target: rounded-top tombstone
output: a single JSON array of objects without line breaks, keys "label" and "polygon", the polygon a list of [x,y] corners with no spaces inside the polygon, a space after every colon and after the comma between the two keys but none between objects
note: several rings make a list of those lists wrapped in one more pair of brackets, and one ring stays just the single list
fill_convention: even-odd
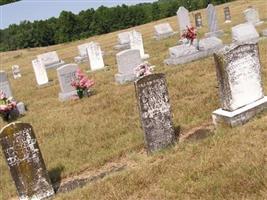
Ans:
[{"label": "rounded-top tombstone", "polygon": [[0,143],[10,171],[11,175],[16,186],[18,195],[20,200],[41,200],[45,199],[54,195],[54,191],[43,160],[41,152],[34,133],[33,129],[31,125],[27,123],[13,122],[3,127],[0,133]]}]

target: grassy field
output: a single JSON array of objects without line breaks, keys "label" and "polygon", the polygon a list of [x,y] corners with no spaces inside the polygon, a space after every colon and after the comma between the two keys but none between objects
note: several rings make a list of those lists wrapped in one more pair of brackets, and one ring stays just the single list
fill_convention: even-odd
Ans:
[{"label": "grassy field", "polygon": [[[137,27],[134,27],[143,34],[145,51],[150,54],[150,63],[156,66],[156,72],[162,72],[166,74],[170,96],[174,123],[176,127],[180,126],[182,136],[196,128],[195,134],[201,133],[207,136],[203,139],[193,139],[177,144],[175,148],[171,148],[148,157],[144,152],[143,132],[140,126],[137,104],[133,84],[123,85],[117,85],[114,80],[114,75],[117,71],[115,57],[116,51],[112,49],[117,40],[117,32],[90,38],[80,41],[42,48],[26,49],[10,52],[0,53],[0,68],[8,72],[15,98],[26,103],[28,110],[27,114],[19,120],[32,124],[53,182],[79,174],[85,171],[96,171],[112,163],[125,163],[127,166],[125,170],[118,172],[66,194],[59,194],[55,199],[59,200],[116,199],[144,199],[148,200],[179,199],[267,199],[267,112],[261,114],[242,127],[232,129],[221,127],[215,130],[210,124],[212,111],[220,107],[214,61],[211,57],[183,65],[172,67],[164,66],[163,60],[168,57],[168,48],[177,44],[178,36],[160,41],[153,40],[153,26],[161,22],[169,22],[177,32],[176,16]],[[50,87],[37,89],[31,61],[40,53],[56,50],[60,58],[68,63],[72,63],[74,58],[78,53],[77,46],[87,41],[98,41],[106,54],[104,58],[105,63],[110,66],[107,70],[88,74],[96,81],[95,89],[97,93],[89,98],[78,101],[70,101],[62,103],[58,101],[59,86],[55,70],[49,70],[48,74],[53,83]],[[259,10],[261,19],[266,22],[256,29],[260,31],[267,27],[267,0],[252,0],[248,1],[240,0],[229,4],[232,15],[232,24],[223,24],[223,5],[216,7],[220,26],[226,33],[222,39],[226,44],[231,41],[231,26],[244,22],[242,11],[249,5],[255,5]],[[6,200],[16,196],[16,191],[1,151],[0,156],[0,199]],[[267,95],[267,40],[263,40],[259,43],[265,93]],[[22,72],[22,78],[18,80],[12,80],[11,67],[14,63],[20,65]],[[201,10],[203,20],[205,27],[199,30],[200,36],[207,32],[207,26],[205,10]],[[88,69],[89,63],[79,65],[84,70]],[[209,128],[202,127],[207,123]],[[1,128],[5,124],[1,122]]]}]

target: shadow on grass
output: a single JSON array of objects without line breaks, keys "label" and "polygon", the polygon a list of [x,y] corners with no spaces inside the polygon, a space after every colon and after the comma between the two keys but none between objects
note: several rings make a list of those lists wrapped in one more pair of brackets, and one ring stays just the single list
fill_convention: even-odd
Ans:
[{"label": "shadow on grass", "polygon": [[64,169],[64,167],[63,166],[59,166],[50,170],[49,171],[48,173],[55,191],[56,193],[58,190],[60,185],[61,179],[61,174]]}]

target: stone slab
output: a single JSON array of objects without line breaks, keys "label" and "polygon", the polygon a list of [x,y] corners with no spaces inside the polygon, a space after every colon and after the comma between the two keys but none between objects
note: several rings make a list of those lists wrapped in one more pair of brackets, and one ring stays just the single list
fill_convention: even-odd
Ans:
[{"label": "stone slab", "polygon": [[261,112],[267,108],[267,96],[265,96],[265,97],[252,103],[238,109],[234,111],[226,111],[220,108],[220,109],[215,110],[212,114],[213,123],[216,125],[221,124],[225,124],[229,126],[233,127],[245,124],[246,123],[257,114]]},{"label": "stone slab", "polygon": [[127,82],[131,82],[137,79],[136,75],[134,74],[115,74],[115,81],[120,84],[126,84]]},{"label": "stone slab", "polygon": [[85,62],[88,61],[88,57],[86,56],[81,57],[83,56],[76,56],[74,59],[75,63],[76,63],[80,64]]},{"label": "stone slab", "polygon": [[77,95],[77,91],[75,90],[70,92],[64,92],[66,93],[60,92],[58,95],[59,101],[64,102],[62,101],[66,101],[70,99],[74,96]]},{"label": "stone slab", "polygon": [[125,50],[130,48],[130,44],[129,43],[127,44],[119,44],[114,46],[114,49],[117,50]]},{"label": "stone slab", "polygon": [[47,69],[54,68],[58,68],[64,65],[66,63],[62,60],[61,59],[59,63],[55,63],[51,65],[46,65],[45,68]]}]

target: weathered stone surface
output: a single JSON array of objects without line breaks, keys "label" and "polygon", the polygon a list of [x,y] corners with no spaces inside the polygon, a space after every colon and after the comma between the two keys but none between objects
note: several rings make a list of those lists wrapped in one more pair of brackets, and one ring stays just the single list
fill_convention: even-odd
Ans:
[{"label": "weathered stone surface", "polygon": [[15,123],[11,123],[6,126],[1,130],[0,137],[0,142],[2,147],[3,153],[5,157],[18,193],[20,200],[41,200],[45,199],[54,195],[54,191],[49,177],[45,166],[39,146],[37,141],[32,127],[30,124],[17,122]]},{"label": "weathered stone surface", "polygon": [[74,58],[74,61],[77,63],[82,63],[88,60],[87,50],[85,50],[89,47],[90,43],[89,41],[89,43],[85,43],[78,46],[77,46],[79,54],[79,55]]},{"label": "weathered stone surface", "polygon": [[206,37],[217,36],[215,37],[220,37],[223,33],[223,31],[221,30],[219,30],[217,22],[217,16],[215,6],[214,6],[211,4],[209,4],[207,8],[207,12],[208,24],[209,30],[210,32],[205,34]]},{"label": "weathered stone surface", "polygon": [[243,12],[246,20],[248,23],[252,23],[255,26],[257,26],[263,23],[263,21],[260,21],[259,15],[258,11],[254,8],[249,8],[247,9]]},{"label": "weathered stone surface", "polygon": [[103,69],[105,67],[103,58],[101,49],[99,43],[91,42],[89,46],[88,46],[86,50],[87,50],[88,58],[89,58],[90,68],[91,71]]},{"label": "weathered stone surface", "polygon": [[138,102],[139,109],[140,113],[141,123],[144,131],[147,150],[150,153],[163,149],[170,145],[174,144],[176,139],[173,125],[172,121],[172,117],[167,86],[166,80],[164,74],[151,74],[140,79],[135,82],[136,95]]},{"label": "weathered stone surface", "polygon": [[21,74],[19,65],[13,65],[12,68],[12,72],[14,80],[15,79],[17,79],[21,77]]},{"label": "weathered stone surface", "polygon": [[60,101],[64,101],[69,99],[74,95],[77,93],[75,88],[71,86],[71,83],[73,79],[75,79],[76,72],[78,68],[78,65],[76,64],[67,64],[57,69],[57,74],[61,90],[61,91],[59,94],[59,99]]},{"label": "weathered stone surface", "polygon": [[187,31],[187,27],[191,27],[190,19],[189,15],[189,11],[184,7],[183,6],[179,7],[179,8],[177,12],[177,18],[179,26],[180,34],[181,36],[186,29]]},{"label": "weathered stone surface", "polygon": [[199,12],[195,14],[195,24],[196,28],[201,28],[203,26],[201,13]]},{"label": "weathered stone surface", "polygon": [[223,44],[221,40],[217,38],[213,37],[208,37],[210,38],[206,38],[199,41],[199,51],[195,46],[191,45],[192,46],[185,45],[181,45],[169,48],[169,50],[170,58],[164,60],[164,63],[168,65],[175,65],[187,63],[196,60],[212,55],[215,52],[223,47]]},{"label": "weathered stone surface", "polygon": [[40,63],[38,59],[34,59],[36,60],[32,60],[32,64],[36,80],[38,85],[40,86],[48,84],[49,80],[48,79],[47,73],[44,65],[41,62]]},{"label": "weathered stone surface", "polygon": [[212,115],[213,122],[215,125],[224,124],[233,127],[245,124],[246,123],[252,118],[259,113],[266,109],[267,109],[267,98],[265,95],[265,97],[252,103],[245,106],[234,111],[226,111],[222,109],[221,108],[213,112]]},{"label": "weathered stone surface", "polygon": [[0,71],[0,90],[2,90],[6,95],[8,97],[12,96],[12,93],[10,85],[7,74],[5,71]]},{"label": "weathered stone surface", "polygon": [[128,32],[121,32],[123,33],[119,33],[118,36],[118,43],[114,48],[117,50],[125,50],[130,48],[130,38],[129,34],[131,33]]},{"label": "weathered stone surface", "polygon": [[266,29],[262,31],[263,36],[267,37],[267,29]]},{"label": "weathered stone surface", "polygon": [[233,111],[256,101],[264,97],[261,78],[261,70],[259,58],[259,54],[258,45],[252,43],[248,44],[238,45],[233,44],[222,49],[218,52],[214,54],[214,57],[216,65],[217,77],[219,84],[220,99],[222,105],[222,109],[228,111]]},{"label": "weathered stone surface", "polygon": [[143,43],[142,34],[134,30],[129,33],[130,43],[130,45],[131,49],[138,49],[140,52],[141,58],[144,60],[149,58],[149,55],[147,54],[145,54],[144,49]]},{"label": "weathered stone surface", "polygon": [[155,39],[159,40],[162,39],[167,38],[175,34],[175,33],[169,23],[164,23],[156,25],[155,24],[154,29],[155,29],[154,34]]},{"label": "weathered stone surface", "polygon": [[243,23],[245,24],[240,24],[236,26],[232,27],[232,40],[233,42],[238,44],[246,42],[253,42],[255,43],[259,41],[259,37],[260,37],[257,31],[253,25],[249,23]]},{"label": "weathered stone surface", "polygon": [[142,63],[140,52],[138,49],[127,49],[129,50],[125,50],[116,54],[116,58],[118,67],[118,72],[115,76],[116,83],[123,84],[127,82],[132,81],[136,79],[136,76],[134,70],[136,67]]},{"label": "weathered stone surface", "polygon": [[65,62],[59,59],[58,55],[57,55],[56,51],[52,51],[54,52],[50,52],[38,55],[37,58],[39,61],[40,62],[44,65],[46,69],[51,68],[56,68],[61,66],[64,65]]},{"label": "weathered stone surface", "polygon": [[230,23],[231,21],[231,17],[230,8],[229,7],[225,7],[224,10],[224,15],[225,23]]}]

